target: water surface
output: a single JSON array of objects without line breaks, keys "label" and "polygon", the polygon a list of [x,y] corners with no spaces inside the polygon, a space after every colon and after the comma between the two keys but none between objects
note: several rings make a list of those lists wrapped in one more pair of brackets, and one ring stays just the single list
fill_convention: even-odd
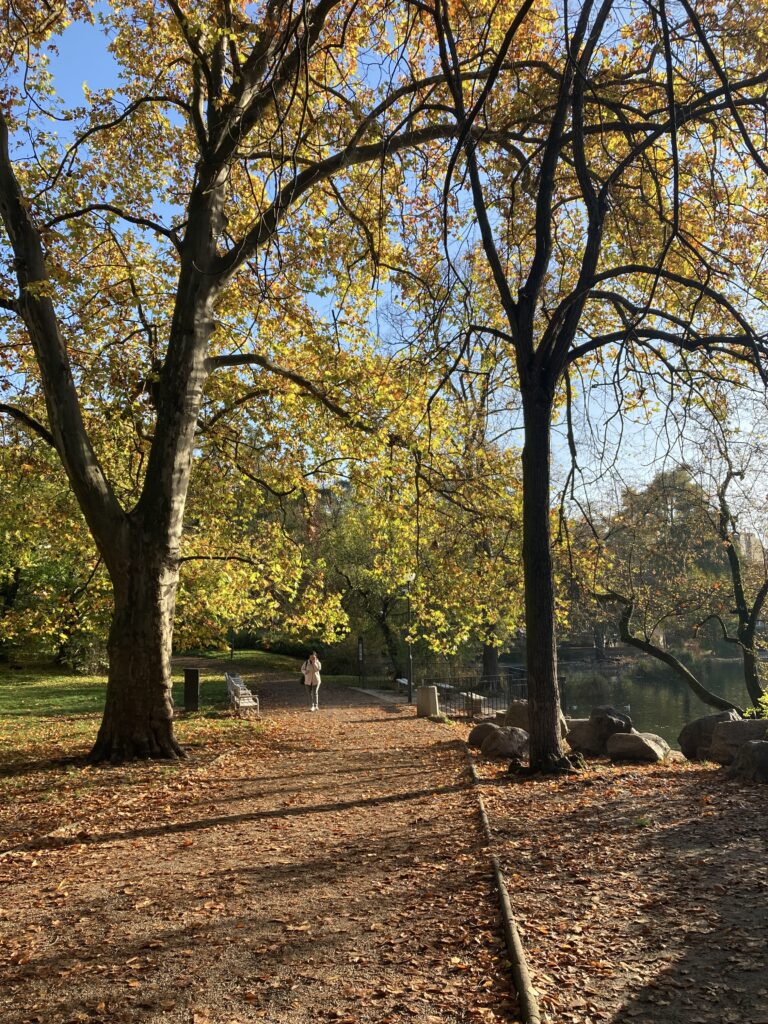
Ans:
[{"label": "water surface", "polygon": [[[637,731],[657,733],[675,748],[679,748],[677,738],[683,726],[691,720],[718,711],[699,700],[682,680],[668,667],[649,659],[601,668],[562,662],[559,672],[565,680],[564,693],[569,717],[588,717],[592,707],[601,704],[610,704],[630,715]],[[691,667],[694,674],[710,691],[724,697],[743,708],[750,704],[744,683],[741,661],[710,658],[697,662]]]}]

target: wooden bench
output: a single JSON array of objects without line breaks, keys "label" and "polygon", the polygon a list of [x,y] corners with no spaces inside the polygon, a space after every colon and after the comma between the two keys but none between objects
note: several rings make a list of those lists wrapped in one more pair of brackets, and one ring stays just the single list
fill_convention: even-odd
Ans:
[{"label": "wooden bench", "polygon": [[237,711],[254,711],[258,714],[260,711],[259,700],[243,682],[241,678],[238,674],[226,672],[225,675],[230,706]]}]

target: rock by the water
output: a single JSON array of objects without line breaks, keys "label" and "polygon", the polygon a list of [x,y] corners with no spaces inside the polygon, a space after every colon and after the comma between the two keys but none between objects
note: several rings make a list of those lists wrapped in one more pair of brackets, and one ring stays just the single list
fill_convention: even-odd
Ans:
[{"label": "rock by the water", "polygon": [[569,723],[570,729],[565,738],[573,750],[586,756],[601,756],[607,753],[606,745],[609,737],[617,733],[632,733],[632,723],[630,717],[610,706],[600,706],[593,709],[589,719],[573,720]]},{"label": "rock by the water", "polygon": [[605,752],[593,725],[589,719],[571,721],[569,731],[566,736],[566,740],[573,751],[588,756],[599,756]]},{"label": "rock by the water", "polygon": [[742,778],[749,781],[768,783],[768,740],[749,740],[740,747],[727,773],[731,777]]},{"label": "rock by the water", "polygon": [[504,758],[521,759],[528,756],[529,744],[529,734],[524,730],[512,727],[501,729],[497,728],[494,732],[489,733],[483,741],[481,747],[482,756],[489,758]]},{"label": "rock by the water", "polygon": [[590,715],[590,719],[603,752],[605,752],[608,738],[612,735],[618,733],[632,733],[632,721],[630,717],[612,706],[605,705],[593,708]]},{"label": "rock by the water", "polygon": [[685,757],[690,760],[709,760],[713,733],[717,725],[722,722],[741,721],[741,717],[736,710],[727,710],[722,712],[698,718],[684,726],[678,737],[678,742]]},{"label": "rock by the water", "polygon": [[501,727],[495,722],[482,722],[473,727],[468,737],[467,742],[470,747],[479,749],[487,736],[494,732],[501,732]]},{"label": "rock by the water", "polygon": [[524,729],[529,732],[529,721],[528,704],[527,700],[512,700],[503,714],[504,724],[508,726]]},{"label": "rock by the water", "polygon": [[608,737],[606,748],[608,756],[615,761],[635,761],[655,763],[666,759],[670,751],[669,745],[662,737],[651,733],[627,733],[617,732]]},{"label": "rock by the water", "polygon": [[666,763],[684,764],[688,760],[682,752],[671,748],[665,759]]},{"label": "rock by the water", "polygon": [[768,719],[748,719],[736,721],[728,721],[717,724],[713,732],[710,753],[711,760],[724,765],[731,764],[734,760],[739,750],[745,743],[755,740],[764,740],[768,731]]},{"label": "rock by the water", "polygon": [[[513,700],[508,706],[505,712],[499,714],[499,719],[507,726],[519,728],[529,732],[530,730],[529,709],[527,700]],[[562,738],[566,736],[569,729],[568,725],[562,711],[559,711],[559,719]]]}]

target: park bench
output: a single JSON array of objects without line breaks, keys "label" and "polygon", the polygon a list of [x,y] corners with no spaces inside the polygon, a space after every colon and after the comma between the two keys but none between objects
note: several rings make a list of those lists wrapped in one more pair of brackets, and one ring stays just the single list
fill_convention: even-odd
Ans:
[{"label": "park bench", "polygon": [[237,711],[245,710],[260,713],[259,700],[243,682],[241,678],[238,674],[226,672],[225,675],[229,700],[231,706]]}]

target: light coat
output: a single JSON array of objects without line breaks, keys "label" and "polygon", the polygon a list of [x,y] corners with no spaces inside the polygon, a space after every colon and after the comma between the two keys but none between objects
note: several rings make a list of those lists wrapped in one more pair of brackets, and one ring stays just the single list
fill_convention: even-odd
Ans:
[{"label": "light coat", "polygon": [[321,681],[321,674],[320,676],[321,664],[319,659],[315,659],[314,663],[308,658],[301,667],[301,671],[304,676],[304,684],[307,686],[316,685],[320,685]]}]

